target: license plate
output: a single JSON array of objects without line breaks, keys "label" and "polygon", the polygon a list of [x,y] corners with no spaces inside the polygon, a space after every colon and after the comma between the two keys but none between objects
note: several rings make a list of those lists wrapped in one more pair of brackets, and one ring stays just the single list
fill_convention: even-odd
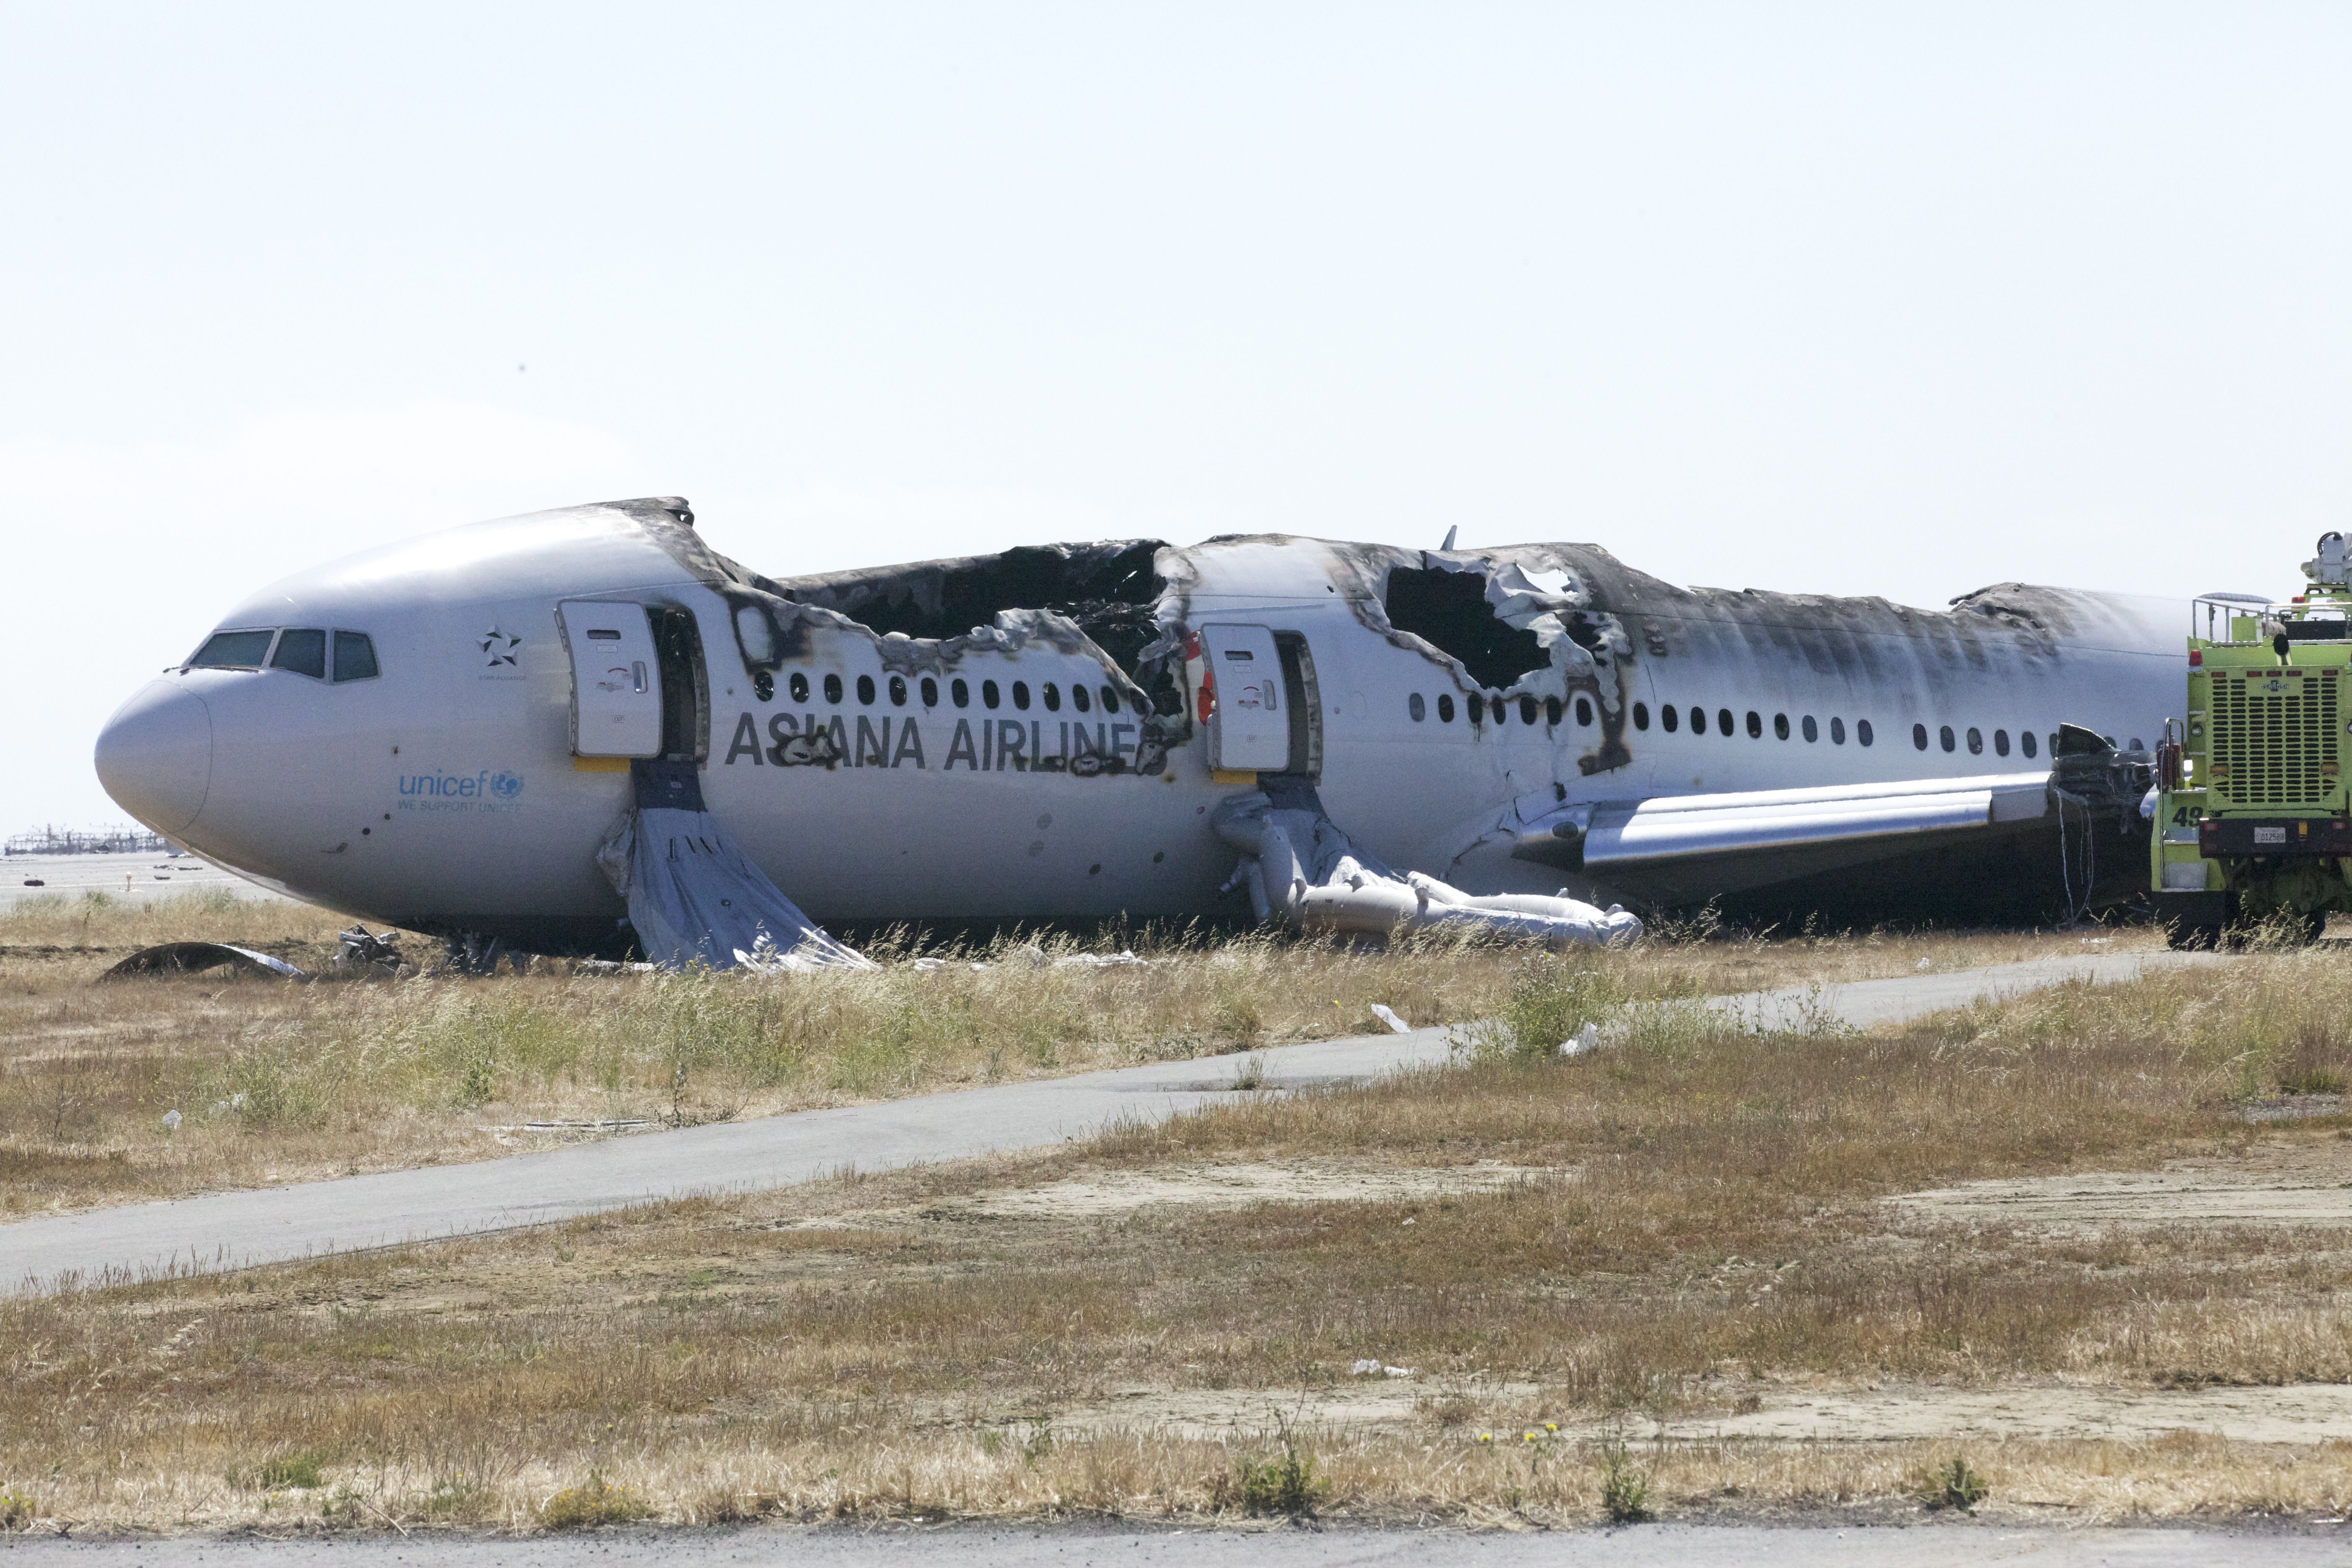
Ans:
[{"label": "license plate", "polygon": [[2285,828],[2282,826],[2257,826],[2252,829],[2253,842],[2258,846],[2270,845],[2284,846],[2286,841]]}]

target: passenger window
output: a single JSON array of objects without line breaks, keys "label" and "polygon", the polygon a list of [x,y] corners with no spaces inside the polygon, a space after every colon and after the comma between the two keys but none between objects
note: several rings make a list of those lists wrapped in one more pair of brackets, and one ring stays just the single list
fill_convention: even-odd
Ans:
[{"label": "passenger window", "polygon": [[806,674],[796,671],[790,676],[788,685],[789,693],[793,702],[806,703],[810,696],[810,688]]},{"label": "passenger window", "polygon": [[1832,717],[1830,727],[1831,739],[1834,744],[1844,744],[1846,738],[1845,728],[1842,717]]},{"label": "passenger window", "polygon": [[[1663,705],[1660,713],[1664,729],[1669,732],[1674,732],[1679,728],[1679,710],[1671,705]],[[1586,710],[1582,698],[1579,701],[1580,722],[1585,722],[1583,715]]]},{"label": "passenger window", "polygon": [[888,677],[887,688],[891,703],[895,706],[905,706],[908,696],[908,689],[903,677],[895,674]]},{"label": "passenger window", "polygon": [[1072,704],[1076,711],[1083,713],[1090,711],[1091,699],[1088,689],[1082,683],[1074,683],[1070,693]]},{"label": "passenger window", "polygon": [[[774,679],[770,672],[764,670],[755,673],[752,684],[756,700],[762,703],[772,702],[774,693]],[[342,667],[340,645],[337,658],[338,679],[344,679],[340,673]]]},{"label": "passenger window", "polygon": [[1731,710],[1727,709],[1717,710],[1717,719],[1719,732],[1727,738],[1735,734],[1735,722]]},{"label": "passenger window", "polygon": [[[1580,727],[1590,727],[1593,721],[1593,711],[1588,698],[1578,696],[1575,705],[1576,720]],[[1668,717],[1665,728],[1671,730],[1675,727],[1670,716],[1673,710],[1669,708],[1663,710]]]},{"label": "passenger window", "polygon": [[1101,709],[1107,714],[1117,715],[1121,710],[1119,695],[1116,689],[1108,685],[1105,685],[1100,689]]},{"label": "passenger window", "polygon": [[1455,719],[1455,706],[1454,699],[1450,694],[1441,694],[1437,700],[1437,711],[1440,721],[1450,723]]},{"label": "passenger window", "polygon": [[2140,737],[2134,737],[2131,742],[2130,750],[2137,752],[2142,751],[2146,749]]},{"label": "passenger window", "polygon": [[1048,711],[1058,711],[1061,706],[1061,698],[1057,685],[1052,681],[1043,684],[1042,694],[1045,706]]},{"label": "passenger window", "polygon": [[1914,723],[1912,734],[1916,749],[1925,752],[1928,744],[1927,732],[1924,723]]},{"label": "passenger window", "polygon": [[338,630],[333,635],[333,679],[336,683],[376,678],[380,673],[371,637],[366,634]]},{"label": "passenger window", "polygon": [[320,628],[288,628],[281,633],[272,660],[272,667],[323,680],[326,675],[326,633]]},{"label": "passenger window", "polygon": [[1645,704],[1639,702],[1633,704],[1632,714],[1636,730],[1646,731],[1649,726],[1649,713]]},{"label": "passenger window", "polygon": [[984,707],[991,710],[997,709],[1001,703],[1001,693],[998,684],[992,679],[985,679],[982,686],[982,697]]},{"label": "passenger window", "polygon": [[940,683],[927,675],[923,679],[923,706],[927,708],[937,708],[940,704]]},{"label": "passenger window", "polygon": [[1544,707],[1547,725],[1558,726],[1563,716],[1564,709],[1561,700],[1557,698],[1546,698],[1544,703]]},{"label": "passenger window", "polygon": [[1465,699],[1465,710],[1469,721],[1475,725],[1483,721],[1484,710],[1484,698],[1478,694],[1473,694]]},{"label": "passenger window", "polygon": [[1810,715],[1805,715],[1801,722],[1801,731],[1804,740],[1810,743],[1817,742],[1819,732],[1815,719]]},{"label": "passenger window", "polygon": [[1748,733],[1751,739],[1761,739],[1763,726],[1759,713],[1755,710],[1748,710],[1746,717]]},{"label": "passenger window", "polygon": [[1790,727],[1787,715],[1783,713],[1776,713],[1773,720],[1773,726],[1776,738],[1784,742],[1790,737]]},{"label": "passenger window", "polygon": [[1993,745],[1997,755],[2006,757],[2010,752],[2010,738],[2005,729],[1996,729],[1993,735]]},{"label": "passenger window", "polygon": [[189,668],[260,668],[268,655],[275,632],[269,629],[220,632],[214,634],[189,661]]},{"label": "passenger window", "polygon": [[1873,729],[1868,720],[1858,720],[1855,728],[1856,737],[1860,746],[1870,747],[1874,742]]},{"label": "passenger window", "polygon": [[2035,757],[2037,750],[2036,735],[2031,731],[2021,731],[2020,739],[2021,748],[2024,755],[2029,758]]},{"label": "passenger window", "polygon": [[829,703],[839,704],[843,699],[843,683],[839,673],[828,673],[824,677],[823,689],[825,700]]},{"label": "passenger window", "polygon": [[1012,684],[1012,694],[1016,710],[1025,710],[1030,707],[1031,693],[1025,681],[1016,680]]},{"label": "passenger window", "polygon": [[960,709],[969,707],[970,692],[967,681],[961,678],[956,678],[951,681],[950,693],[953,705]]},{"label": "passenger window", "polygon": [[1702,708],[1695,706],[1690,710],[1690,727],[1695,735],[1706,733],[1706,711]]},{"label": "passenger window", "polygon": [[876,695],[876,686],[872,677],[861,674],[856,680],[856,689],[858,701],[864,705],[870,705],[874,702]]},{"label": "passenger window", "polygon": [[1941,749],[1948,754],[1956,750],[1956,737],[1950,725],[1939,726],[1938,734]]},{"label": "passenger window", "polygon": [[1417,692],[1409,695],[1408,710],[1410,719],[1417,722],[1424,721],[1426,716],[1426,705],[1423,695]]},{"label": "passenger window", "polygon": [[1530,695],[1523,695],[1519,701],[1520,713],[1523,724],[1532,727],[1537,722],[1538,705],[1537,699]]},{"label": "passenger window", "polygon": [[1969,752],[1973,755],[1980,755],[1984,748],[1984,742],[1980,730],[1971,726],[1966,732],[1966,740]]}]

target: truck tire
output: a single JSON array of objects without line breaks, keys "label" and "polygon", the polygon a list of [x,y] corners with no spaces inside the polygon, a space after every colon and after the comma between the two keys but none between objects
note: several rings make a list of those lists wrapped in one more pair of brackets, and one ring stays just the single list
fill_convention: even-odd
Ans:
[{"label": "truck tire", "polygon": [[2221,945],[2238,914],[2236,896],[2223,891],[2165,892],[2154,894],[2157,920],[2166,928],[2168,945],[2175,950],[2210,951]]}]

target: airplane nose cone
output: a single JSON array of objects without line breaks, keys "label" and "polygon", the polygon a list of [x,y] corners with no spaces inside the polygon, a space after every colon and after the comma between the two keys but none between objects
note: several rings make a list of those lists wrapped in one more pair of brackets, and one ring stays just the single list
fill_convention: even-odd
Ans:
[{"label": "airplane nose cone", "polygon": [[212,722],[203,699],[168,680],[156,680],[133,696],[108,722],[96,743],[95,766],[107,794],[133,816],[158,833],[175,834],[186,829],[199,815],[208,793],[212,766]]}]

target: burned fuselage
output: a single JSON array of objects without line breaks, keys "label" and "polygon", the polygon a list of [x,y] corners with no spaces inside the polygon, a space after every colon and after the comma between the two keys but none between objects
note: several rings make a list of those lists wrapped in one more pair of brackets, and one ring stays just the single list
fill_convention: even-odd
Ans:
[{"label": "burned fuselage", "polygon": [[[620,906],[591,858],[627,797],[626,761],[586,754],[577,731],[578,658],[562,641],[560,603],[642,604],[654,644],[636,694],[660,704],[658,755],[698,763],[708,806],[794,901],[824,921],[1077,920],[1236,915],[1233,853],[1209,819],[1235,792],[1280,779],[1303,787],[1368,851],[1475,894],[1538,893],[1666,903],[1771,888],[1825,866],[1749,855],[1612,870],[1527,849],[1531,837],[1659,797],[1851,790],[2046,770],[2052,735],[2071,720],[2132,747],[2158,731],[2176,684],[2179,617],[2168,604],[2009,585],[1929,613],[1875,601],[1680,588],[1625,567],[1600,547],[1558,543],[1433,552],[1278,536],[1045,546],[873,571],[768,578],[710,551],[678,500],[610,503],[481,524],[295,576],[255,597],[224,629],[351,628],[372,634],[381,673],[356,683],[304,677],[257,655],[239,666],[192,660],[127,705],[100,758],[108,786],[132,814],[211,856],[310,899],[409,927],[503,932],[536,946],[612,946]],[[1900,851],[1847,848],[1841,865],[1899,865]]]}]

